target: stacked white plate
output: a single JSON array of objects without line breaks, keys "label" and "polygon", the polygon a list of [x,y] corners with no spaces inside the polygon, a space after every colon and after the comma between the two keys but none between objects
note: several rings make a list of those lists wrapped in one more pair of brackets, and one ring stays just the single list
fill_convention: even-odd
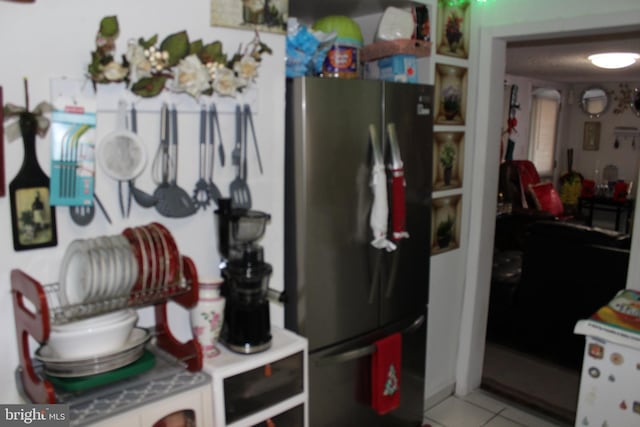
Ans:
[{"label": "stacked white plate", "polygon": [[123,345],[114,350],[89,356],[77,357],[63,357],[58,354],[48,345],[44,345],[39,348],[34,355],[35,359],[39,360],[43,365],[45,373],[59,377],[82,377],[107,372],[127,365],[137,360],[143,355],[145,343],[150,339],[151,335],[150,331],[144,328],[134,328]]},{"label": "stacked white plate", "polygon": [[78,239],[71,242],[66,251],[62,262],[59,279],[60,289],[60,301],[63,306],[94,302],[128,296],[138,277],[139,268],[128,240],[121,235],[105,236],[90,239]]}]

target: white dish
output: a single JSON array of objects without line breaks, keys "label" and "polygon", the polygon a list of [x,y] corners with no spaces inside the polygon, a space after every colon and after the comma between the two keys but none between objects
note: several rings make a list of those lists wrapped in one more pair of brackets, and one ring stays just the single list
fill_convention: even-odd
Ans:
[{"label": "white dish", "polygon": [[61,291],[60,293],[61,303],[64,305],[72,305],[84,302],[90,291],[92,273],[91,268],[91,263],[88,254],[87,244],[85,240],[78,239],[71,242],[66,251],[62,261],[59,282]]},{"label": "white dish", "polygon": [[126,315],[109,322],[100,322],[96,324],[89,322],[84,322],[78,326],[64,329],[51,329],[47,343],[50,348],[60,357],[65,359],[76,358],[85,358],[111,352],[121,347],[127,340],[138,319],[137,311],[131,309]]},{"label": "white dish", "polygon": [[142,328],[134,328],[126,342],[119,348],[110,352],[86,358],[62,358],[53,352],[53,350],[47,345],[41,346],[35,353],[34,358],[44,364],[44,371],[48,374],[61,377],[78,377],[92,375],[113,370],[131,363],[139,358],[144,353],[144,345],[151,338],[151,334],[149,330]]},{"label": "white dish", "polygon": [[133,309],[125,309],[116,311],[71,322],[62,324],[51,324],[51,330],[60,331],[67,331],[81,329],[116,322],[128,317],[136,315]]}]

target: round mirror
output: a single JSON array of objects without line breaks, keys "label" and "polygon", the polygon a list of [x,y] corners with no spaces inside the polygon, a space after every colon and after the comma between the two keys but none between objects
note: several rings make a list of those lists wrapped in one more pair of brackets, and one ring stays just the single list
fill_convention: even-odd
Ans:
[{"label": "round mirror", "polygon": [[593,118],[598,117],[606,111],[609,105],[609,98],[607,93],[602,87],[590,87],[583,91],[580,98],[580,105],[583,112]]},{"label": "round mirror", "polygon": [[631,107],[635,114],[640,117],[640,88],[635,88],[631,96]]}]

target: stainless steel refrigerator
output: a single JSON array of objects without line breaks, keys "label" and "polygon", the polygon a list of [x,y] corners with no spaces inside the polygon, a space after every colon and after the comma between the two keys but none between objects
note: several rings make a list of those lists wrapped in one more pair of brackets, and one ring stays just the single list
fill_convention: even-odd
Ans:
[{"label": "stainless steel refrigerator", "polygon": [[[285,326],[309,339],[309,410],[311,426],[422,426],[426,351],[426,326],[429,285],[433,131],[432,120],[433,90],[432,86],[378,81],[306,78],[287,81],[287,107],[285,225]],[[395,127],[406,183],[404,194],[405,224],[409,237],[398,240],[396,251],[372,248],[369,218],[374,200],[370,182],[374,155],[370,139],[372,127],[380,137],[385,164],[394,164],[388,131]],[[397,332],[402,332],[401,400],[398,408],[382,416],[370,407],[370,367],[376,341]],[[390,184],[388,198],[393,198]]]}]

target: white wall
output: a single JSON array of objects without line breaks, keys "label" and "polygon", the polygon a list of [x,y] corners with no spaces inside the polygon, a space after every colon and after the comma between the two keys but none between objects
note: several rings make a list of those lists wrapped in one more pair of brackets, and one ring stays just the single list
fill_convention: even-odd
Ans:
[{"label": "white wall", "polygon": [[[62,76],[82,78],[94,46],[94,40],[101,17],[114,14],[118,16],[122,33],[118,41],[118,52],[123,54],[128,38],[148,38],[155,34],[162,38],[172,33],[186,30],[192,40],[199,38],[206,42],[221,40],[226,52],[233,54],[239,46],[252,40],[253,32],[209,27],[209,1],[187,0],[179,2],[164,0],[113,0],[106,2],[75,0],[59,0],[55,2],[41,1],[31,4],[0,2],[0,49],[2,56],[0,83],[4,90],[4,101],[24,106],[23,75],[29,78],[31,106],[49,98],[49,79]],[[0,368],[0,403],[17,403],[19,399],[14,382],[14,371],[18,364],[9,279],[10,269],[21,268],[45,284],[56,282],[62,257],[67,246],[73,239],[120,233],[124,228],[159,221],[168,226],[173,233],[181,252],[193,258],[201,276],[218,275],[217,235],[214,230],[212,208],[185,219],[169,219],[162,217],[153,210],[146,210],[134,205],[130,219],[122,219],[119,214],[116,183],[97,169],[97,189],[115,224],[109,225],[98,211],[89,227],[81,228],[72,223],[66,208],[57,209],[58,247],[15,253],[12,246],[9,197],[0,198],[0,277],[3,285],[0,294],[0,321],[5,326],[0,333],[3,362]],[[273,265],[272,287],[282,290],[283,232],[284,60],[284,36],[264,33],[260,38],[273,49],[273,56],[266,56],[260,68],[258,82],[258,101],[254,119],[265,172],[263,176],[259,175],[255,158],[249,150],[249,182],[254,200],[253,208],[272,213],[272,220],[264,240],[266,260]],[[180,147],[178,184],[191,193],[197,178],[197,114],[180,115]],[[159,141],[159,114],[140,112],[139,117],[139,132],[147,144],[149,155],[153,155]],[[8,182],[16,175],[23,158],[22,143],[5,144],[6,178]],[[234,124],[232,115],[223,113],[220,118],[228,159],[233,142]],[[173,324],[181,337],[185,337],[189,329],[188,315],[184,310],[175,308],[170,311]],[[223,170],[217,165],[215,180],[225,196],[234,171],[229,162]],[[115,126],[114,113],[98,112],[98,141]],[[50,173],[48,137],[37,141],[38,159],[45,172]],[[146,190],[154,190],[149,166],[136,183]],[[283,325],[283,315],[277,306],[272,309],[273,324]],[[149,309],[143,309],[141,323],[149,323]]]},{"label": "white wall", "polygon": [[[632,137],[619,138],[620,146],[616,149],[614,145],[615,138],[614,129],[619,126],[628,126],[640,128],[640,117],[636,116],[629,108],[620,114],[615,114],[614,109],[618,108],[618,101],[614,101],[613,93],[619,94],[619,83],[610,83],[604,82],[597,85],[612,93],[610,97],[609,109],[598,118],[591,118],[583,113],[576,101],[570,108],[571,132],[567,144],[575,148],[575,169],[590,179],[595,179],[595,169],[599,168],[601,178],[603,168],[607,165],[612,164],[618,167],[619,179],[633,181],[635,186],[638,178],[638,161],[640,157],[640,137],[636,137],[636,147],[632,147]],[[583,134],[584,124],[587,120],[601,123],[601,130],[599,150],[595,151],[583,150]],[[573,85],[573,90],[577,101],[582,91],[594,84]],[[627,82],[631,88],[640,87],[640,82]]]}]

